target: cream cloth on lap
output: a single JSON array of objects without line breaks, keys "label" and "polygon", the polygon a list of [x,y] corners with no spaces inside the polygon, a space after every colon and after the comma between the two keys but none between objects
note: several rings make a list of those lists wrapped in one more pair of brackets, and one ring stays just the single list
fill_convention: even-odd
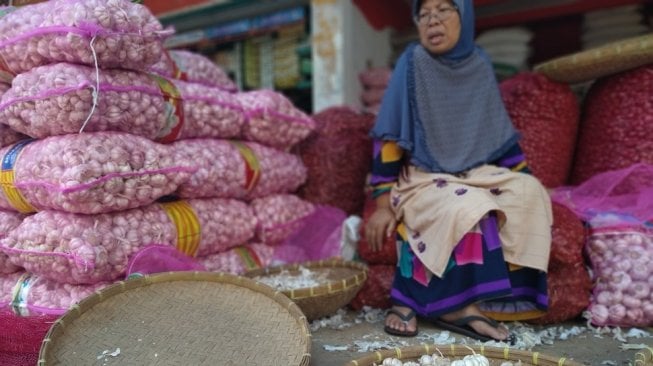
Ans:
[{"label": "cream cloth on lap", "polygon": [[404,223],[411,248],[430,272],[440,277],[444,272],[453,249],[465,234],[471,230],[489,211],[497,211],[499,232],[504,256],[509,263],[547,271],[551,241],[552,209],[549,195],[539,181],[531,175],[513,172],[508,169],[489,165],[484,165],[467,172],[465,176],[437,173],[428,173],[410,165],[405,175],[401,175],[398,184],[391,190],[391,201],[397,220]]}]

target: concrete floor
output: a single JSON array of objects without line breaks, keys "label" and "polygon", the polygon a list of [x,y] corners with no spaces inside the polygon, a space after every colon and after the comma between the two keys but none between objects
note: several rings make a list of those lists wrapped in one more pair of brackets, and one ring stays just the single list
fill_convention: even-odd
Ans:
[{"label": "concrete floor", "polygon": [[[475,340],[441,330],[420,319],[419,324],[420,334],[413,338],[394,337],[383,332],[383,323],[381,311],[376,309],[366,312],[341,311],[338,315],[311,323],[312,339],[311,366],[340,366],[380,349],[413,346],[423,344],[481,344]],[[521,334],[515,348],[574,360],[586,365],[607,366],[616,366],[627,365],[644,366],[643,362],[634,364],[635,354],[643,350],[633,348],[645,346],[653,347],[653,328],[634,328],[590,329],[581,321],[555,325],[539,326],[517,323],[506,323],[513,333]]]}]

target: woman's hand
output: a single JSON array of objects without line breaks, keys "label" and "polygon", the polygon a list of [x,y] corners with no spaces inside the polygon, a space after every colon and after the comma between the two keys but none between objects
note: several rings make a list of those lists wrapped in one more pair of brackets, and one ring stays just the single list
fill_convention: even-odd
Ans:
[{"label": "woman's hand", "polygon": [[365,231],[366,240],[372,252],[379,251],[382,247],[385,240],[393,234],[396,224],[395,216],[389,204],[389,194],[385,194],[377,199],[377,207],[366,224]]}]

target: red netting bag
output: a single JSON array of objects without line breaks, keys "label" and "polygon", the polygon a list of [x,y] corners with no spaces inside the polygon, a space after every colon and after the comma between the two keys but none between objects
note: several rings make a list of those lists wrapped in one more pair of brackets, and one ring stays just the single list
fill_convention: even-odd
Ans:
[{"label": "red netting bag", "polygon": [[550,257],[550,264],[564,264],[575,265],[584,261],[582,252],[586,237],[586,230],[582,222],[573,211],[561,204],[554,202],[552,204],[553,217],[552,234],[552,241]]},{"label": "red netting bag", "polygon": [[343,210],[350,215],[360,215],[363,208],[365,197],[364,189],[366,177],[371,168],[372,150],[372,141],[368,134],[374,120],[374,116],[370,114],[360,114],[349,107],[330,107],[312,117],[316,123],[316,132],[299,145],[299,153],[308,171],[306,183],[299,189],[299,195],[306,200],[316,203],[334,206]]},{"label": "red netting bag", "polygon": [[588,306],[590,302],[592,283],[590,279],[589,272],[583,263],[578,263],[574,264],[550,264],[548,270],[548,282],[549,308],[546,314],[542,317],[528,321],[531,323],[540,324],[555,324],[576,318],[581,315]]},{"label": "red netting bag", "polygon": [[588,222],[600,214],[611,213],[620,216],[620,220],[624,220],[624,217],[629,217],[631,222],[642,224],[653,219],[653,163],[636,163],[622,169],[607,171],[597,174],[577,187],[560,187],[552,192],[552,199],[570,208],[582,219]]},{"label": "red netting bag", "polygon": [[396,265],[370,265],[368,268],[368,277],[361,289],[349,305],[354,310],[360,310],[365,306],[384,309],[392,307],[390,299],[390,293],[394,277]]},{"label": "red netting bag", "polygon": [[52,324],[58,317],[58,315],[41,315],[37,316],[21,317],[15,314],[8,309],[0,310],[0,324],[2,324],[2,330],[0,333],[0,366],[32,366],[37,364],[40,347],[45,335]]},{"label": "red netting bag", "polygon": [[[597,173],[624,168],[636,163],[644,163],[653,164],[653,103],[653,64],[623,73],[597,80],[591,87],[585,99],[583,115],[580,126],[573,168],[570,177],[571,184],[578,185]],[[560,132],[559,137],[564,136]]]},{"label": "red netting bag", "polygon": [[579,122],[580,107],[576,96],[568,85],[552,81],[542,74],[525,72],[517,75],[500,83],[500,89],[504,103],[516,129],[524,136],[520,141],[520,145],[525,153],[529,167],[537,178],[547,187],[556,187],[566,184],[572,166],[574,150]]}]

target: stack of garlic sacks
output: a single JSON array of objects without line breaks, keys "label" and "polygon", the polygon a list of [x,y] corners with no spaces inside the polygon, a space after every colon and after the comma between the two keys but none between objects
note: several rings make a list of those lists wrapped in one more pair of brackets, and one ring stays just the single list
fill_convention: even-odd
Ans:
[{"label": "stack of garlic sacks", "polygon": [[253,266],[268,266],[274,250],[316,207],[293,194],[307,177],[303,161],[289,150],[313,131],[315,122],[279,93],[269,90],[241,92],[216,65],[199,53],[164,50],[163,42],[170,34],[144,6],[125,0],[55,0],[17,8],[0,18],[0,68],[15,77],[0,101],[0,123],[31,138],[0,148],[3,161],[0,213],[16,218],[12,227],[0,232],[0,309],[10,307],[20,315],[62,313],[71,305],[94,291],[126,277],[130,260],[142,249],[151,245],[175,247],[180,252],[194,258],[208,270],[238,274]]}]

